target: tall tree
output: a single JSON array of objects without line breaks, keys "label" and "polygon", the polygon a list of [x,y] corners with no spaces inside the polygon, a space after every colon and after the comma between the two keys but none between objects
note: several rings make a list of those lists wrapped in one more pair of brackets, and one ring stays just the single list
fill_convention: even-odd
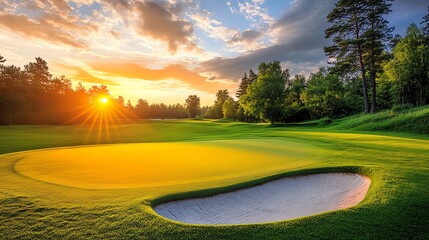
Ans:
[{"label": "tall tree", "polygon": [[251,68],[248,75],[249,85],[256,81],[258,76],[259,75],[255,74],[253,70]]},{"label": "tall tree", "polygon": [[238,103],[231,97],[225,101],[222,108],[223,112],[223,117],[225,118],[234,119],[236,118],[236,114],[238,109]]},{"label": "tall tree", "polygon": [[223,111],[222,109],[224,102],[230,98],[229,93],[227,89],[221,89],[223,90],[218,90],[218,92],[216,94],[216,99],[212,108],[211,109],[211,116],[214,118],[218,119],[223,118]]},{"label": "tall tree", "polygon": [[24,66],[24,68],[27,73],[29,77],[30,82],[36,91],[47,91],[47,87],[48,83],[52,76],[49,71],[49,69],[48,65],[46,61],[39,57],[37,57],[35,62],[31,62],[27,65]]},{"label": "tall tree", "polygon": [[14,115],[29,106],[28,105],[27,100],[29,92],[27,88],[28,84],[26,84],[26,74],[18,67],[12,65],[10,66],[2,66],[0,69],[0,117],[0,123],[3,119],[3,121],[13,125],[14,121]]},{"label": "tall tree", "polygon": [[132,101],[128,100],[126,105],[126,109],[130,112],[134,112],[134,107],[131,102]]},{"label": "tall tree", "polygon": [[325,47],[324,50],[328,57],[336,59],[336,64],[346,66],[357,67],[360,71],[365,112],[370,112],[369,100],[366,76],[366,67],[364,61],[364,44],[365,42],[364,35],[368,28],[367,0],[339,0],[336,4],[334,9],[327,15],[328,21],[332,25],[327,29],[325,31],[325,38],[332,38],[334,43],[332,46]]},{"label": "tall tree", "polygon": [[258,68],[259,72],[257,80],[249,86],[247,93],[240,98],[240,104],[245,111],[264,120],[273,124],[278,121],[283,117],[284,103],[286,84],[289,79],[289,72],[287,69],[283,71],[279,61],[274,61],[269,63],[261,63]]},{"label": "tall tree", "polygon": [[242,78],[238,89],[236,93],[236,97],[239,98],[246,93],[246,91],[249,85],[249,80],[247,76],[247,73],[244,73],[244,74],[243,78]]},{"label": "tall tree", "polygon": [[366,0],[366,8],[368,9],[367,18],[369,27],[363,36],[365,40],[363,47],[365,52],[365,59],[368,63],[369,71],[369,75],[371,83],[371,112],[377,112],[377,107],[376,98],[377,93],[376,88],[377,87],[376,80],[378,76],[378,73],[382,72],[382,64],[386,59],[387,55],[383,53],[390,39],[393,28],[388,27],[388,21],[383,17],[391,12],[391,0]]},{"label": "tall tree", "polygon": [[149,117],[149,105],[147,101],[140,98],[141,99],[138,99],[137,103],[134,109],[136,115],[140,117],[141,118],[145,118]]},{"label": "tall tree", "polygon": [[425,15],[422,22],[421,21],[422,26],[422,30],[426,40],[426,43],[429,47],[429,5],[428,7],[427,14]]},{"label": "tall tree", "polygon": [[187,111],[190,118],[194,118],[199,114],[201,110],[200,105],[200,98],[196,95],[190,95],[185,101],[185,106]]}]

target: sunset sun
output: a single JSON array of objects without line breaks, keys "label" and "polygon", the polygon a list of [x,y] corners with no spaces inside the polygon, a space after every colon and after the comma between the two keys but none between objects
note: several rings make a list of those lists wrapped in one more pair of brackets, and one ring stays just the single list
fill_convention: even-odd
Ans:
[{"label": "sunset sun", "polygon": [[100,98],[99,102],[100,100],[100,103],[104,104],[108,103],[108,99],[105,97],[101,97],[103,98]]}]

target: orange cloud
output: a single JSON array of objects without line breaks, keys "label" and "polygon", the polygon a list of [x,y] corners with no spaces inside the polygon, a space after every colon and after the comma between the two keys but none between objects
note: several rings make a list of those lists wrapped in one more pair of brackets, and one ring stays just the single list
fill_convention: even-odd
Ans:
[{"label": "orange cloud", "polygon": [[192,71],[188,69],[183,65],[177,64],[170,65],[162,69],[151,69],[143,67],[137,64],[131,63],[107,63],[97,62],[97,63],[88,64],[93,70],[101,72],[112,75],[129,78],[142,79],[152,81],[156,81],[168,79],[175,79],[189,84],[195,89],[211,93],[215,92],[219,89],[225,88],[225,84],[218,82],[212,82],[206,81],[205,77],[201,76],[199,73]]},{"label": "orange cloud", "polygon": [[72,66],[56,62],[57,63],[53,63],[63,69],[70,71],[71,72],[66,75],[73,79],[72,80],[85,82],[88,83],[101,84],[114,86],[118,85],[117,83],[111,80],[100,78],[93,75],[89,72],[80,67],[76,66]]},{"label": "orange cloud", "polygon": [[77,48],[86,48],[87,46],[83,43],[79,41],[74,37],[66,32],[62,31],[61,29],[57,28],[44,24],[30,20],[26,15],[21,15],[3,14],[5,15],[0,15],[0,25],[25,37],[41,39],[50,42],[55,43],[59,43],[71,46]]}]

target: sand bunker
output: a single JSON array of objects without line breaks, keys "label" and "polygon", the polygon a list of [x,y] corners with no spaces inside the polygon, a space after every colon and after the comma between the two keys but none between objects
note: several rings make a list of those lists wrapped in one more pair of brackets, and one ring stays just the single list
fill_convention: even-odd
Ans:
[{"label": "sand bunker", "polygon": [[246,224],[278,221],[308,216],[329,211],[348,208],[356,205],[363,200],[367,192],[371,182],[369,178],[361,175],[349,173],[326,173],[284,178],[253,187],[216,195],[210,197],[189,199],[170,202],[155,206],[154,209],[157,213],[169,219],[186,223],[197,224]]}]

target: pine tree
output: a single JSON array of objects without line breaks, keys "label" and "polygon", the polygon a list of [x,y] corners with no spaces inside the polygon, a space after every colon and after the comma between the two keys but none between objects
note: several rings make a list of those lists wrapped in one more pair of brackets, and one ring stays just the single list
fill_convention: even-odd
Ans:
[{"label": "pine tree", "polygon": [[426,16],[424,16],[422,23],[421,21],[422,26],[422,30],[426,40],[426,45],[429,45],[429,5],[428,7],[428,12]]},{"label": "pine tree", "polygon": [[249,83],[249,85],[253,83],[257,80],[258,76],[258,75],[254,73],[252,69],[250,69],[248,77]]},{"label": "pine tree", "polygon": [[376,82],[377,76],[382,70],[381,66],[383,61],[386,60],[383,53],[392,36],[391,35],[393,28],[388,27],[388,21],[383,17],[391,12],[391,0],[367,0],[368,18],[367,18],[369,27],[364,36],[365,40],[364,49],[366,57],[365,61],[368,62],[369,74],[371,85],[371,112],[377,112],[376,93]]},{"label": "pine tree", "polygon": [[323,48],[328,57],[336,59],[336,64],[344,66],[357,67],[360,71],[365,112],[370,112],[370,110],[366,76],[366,67],[364,61],[364,46],[365,40],[363,35],[368,30],[367,7],[367,1],[361,0],[339,0],[336,4],[334,9],[328,14],[328,21],[332,25],[327,29],[325,31],[325,38],[333,38],[334,45]]},{"label": "pine tree", "polygon": [[239,98],[246,93],[246,91],[249,85],[249,80],[246,73],[245,72],[243,77],[244,78],[242,78],[238,89],[236,93],[236,97]]},{"label": "pine tree", "polygon": [[39,57],[37,57],[35,62],[31,62],[27,65],[24,66],[25,70],[29,77],[29,79],[33,87],[38,91],[47,91],[47,87],[48,83],[52,76],[49,72],[49,70],[48,65],[46,61]]}]

